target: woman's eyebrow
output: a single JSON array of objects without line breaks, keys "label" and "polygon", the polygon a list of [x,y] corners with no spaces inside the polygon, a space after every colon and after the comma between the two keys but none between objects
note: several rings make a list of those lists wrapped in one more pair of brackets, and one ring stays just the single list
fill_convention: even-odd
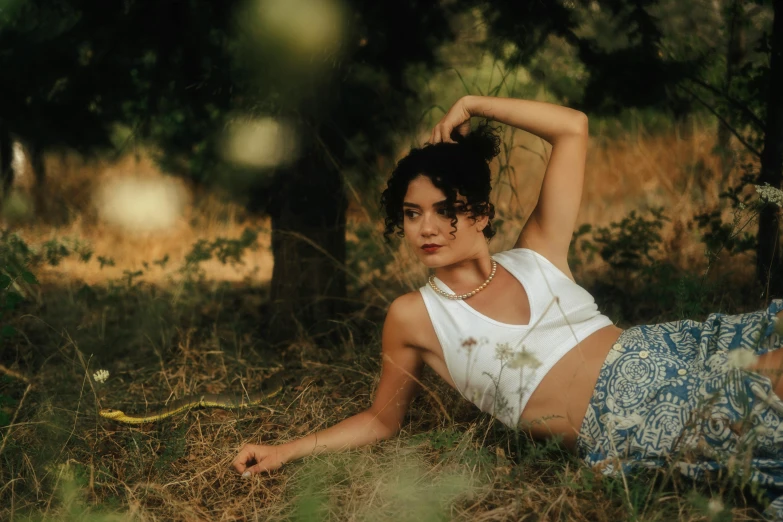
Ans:
[{"label": "woman's eyebrow", "polygon": [[[419,209],[423,208],[419,205],[414,203],[407,202],[403,202],[403,207],[409,207]],[[433,207],[440,207],[448,205],[448,201],[446,200],[441,200],[443,201],[439,201],[432,204]]]}]

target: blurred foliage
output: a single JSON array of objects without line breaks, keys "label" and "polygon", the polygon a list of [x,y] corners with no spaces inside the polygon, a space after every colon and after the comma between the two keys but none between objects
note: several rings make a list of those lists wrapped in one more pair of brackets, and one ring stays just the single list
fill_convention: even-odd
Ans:
[{"label": "blurred foliage", "polygon": [[4,230],[0,232],[0,346],[7,344],[9,339],[15,335],[16,330],[9,322],[12,315],[24,299],[35,295],[32,285],[37,285],[38,281],[30,268],[44,257],[39,253],[34,252],[16,235]]},{"label": "blurred foliage", "polygon": [[[531,74],[559,98],[592,114],[614,116],[636,109],[666,115],[677,121],[696,113],[707,113],[718,121],[718,154],[724,158],[723,184],[741,158],[751,158],[739,183],[724,193],[736,211],[738,200],[730,195],[742,192],[751,180],[780,188],[783,183],[783,124],[778,93],[783,90],[780,54],[781,26],[780,2],[728,0],[692,3],[669,0],[566,0],[552,2],[476,1],[489,30],[488,48],[497,56],[529,68]],[[775,296],[783,293],[783,269],[778,211],[769,208],[760,215],[757,235],[745,233],[740,248],[745,251],[754,240],[757,256],[757,276]],[[721,222],[721,208],[709,209],[698,221],[715,243],[733,225]],[[732,137],[745,149],[739,158],[735,157],[729,142]]]},{"label": "blurred foliage", "polygon": [[36,146],[48,149],[65,146],[84,152],[111,145],[108,137],[111,124],[122,117],[120,103],[135,94],[127,80],[128,61],[115,52],[119,44],[135,30],[123,24],[123,6],[118,3],[27,0],[23,2],[4,2],[0,22],[0,49],[14,51],[0,53],[0,70],[7,72],[6,81],[0,82],[0,124],[18,138]]},{"label": "blurred foliage", "polygon": [[[706,81],[720,84],[724,82],[732,16],[741,9],[748,45],[753,51],[748,53],[742,70],[732,80],[731,89],[742,94],[764,92],[765,84],[761,72],[768,69],[768,42],[772,10],[769,2],[735,2],[731,0],[716,2],[685,3],[674,0],[585,0],[523,3],[503,0],[489,2],[475,0],[488,26],[490,38],[486,41],[489,49],[509,62],[526,66],[534,79],[553,93],[557,99],[581,107],[593,114],[605,113],[617,114],[630,108],[652,108],[680,116],[701,108],[700,102],[680,88],[681,82]],[[756,109],[764,104],[764,97],[746,97],[745,101]]]}]

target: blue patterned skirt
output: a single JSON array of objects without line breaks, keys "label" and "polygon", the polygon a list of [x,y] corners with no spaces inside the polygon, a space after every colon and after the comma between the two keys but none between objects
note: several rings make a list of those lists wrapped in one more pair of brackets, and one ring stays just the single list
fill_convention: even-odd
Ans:
[{"label": "blue patterned skirt", "polygon": [[696,479],[718,475],[761,486],[770,502],[767,514],[783,521],[783,401],[774,393],[771,378],[745,369],[760,355],[783,347],[783,339],[775,315],[783,309],[783,300],[774,300],[766,310],[737,315],[712,314],[703,322],[688,320],[633,327],[623,332],[604,363],[582,425],[577,447],[580,456],[590,465],[606,474],[631,471],[640,468],[674,467],[686,476]]}]

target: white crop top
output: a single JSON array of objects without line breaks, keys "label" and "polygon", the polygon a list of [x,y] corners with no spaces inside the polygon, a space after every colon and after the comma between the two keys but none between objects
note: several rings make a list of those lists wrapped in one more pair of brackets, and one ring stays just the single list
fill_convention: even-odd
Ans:
[{"label": "white crop top", "polygon": [[[494,259],[520,282],[526,291],[530,304],[530,321],[528,325],[514,325],[499,322],[483,315],[462,300],[451,300],[439,295],[426,284],[420,290],[443,352],[448,370],[457,388],[464,397],[511,428],[516,428],[521,414],[532,394],[548,372],[563,356],[585,338],[599,329],[613,324],[611,320],[599,312],[593,297],[544,257],[530,249],[518,248],[493,255]],[[435,281],[441,289],[454,293],[436,277]]]}]

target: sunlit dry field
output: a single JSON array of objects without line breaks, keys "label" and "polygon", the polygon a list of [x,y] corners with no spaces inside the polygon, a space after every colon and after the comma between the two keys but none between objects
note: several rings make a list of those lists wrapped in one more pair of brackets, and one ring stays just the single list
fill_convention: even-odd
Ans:
[{"label": "sunlit dry field", "polygon": [[[227,195],[161,173],[149,156],[141,154],[110,163],[98,160],[85,162],[74,156],[48,157],[48,167],[52,174],[45,191],[59,212],[69,216],[66,224],[55,226],[40,223],[32,216],[12,219],[13,229],[33,245],[57,236],[88,242],[95,254],[112,258],[116,264],[96,270],[94,265],[69,259],[41,274],[42,279],[72,279],[93,284],[122,276],[124,270],[143,270],[143,264],[169,256],[169,267],[178,267],[197,240],[239,236],[246,227],[259,231],[259,249],[246,255],[243,265],[227,266],[213,260],[203,264],[209,280],[267,282],[271,277],[273,263],[270,249],[270,222],[266,216],[251,215]],[[701,127],[685,134],[649,135],[643,131],[619,138],[593,137],[589,148],[582,204],[577,224],[589,223],[594,227],[606,226],[633,211],[644,214],[654,207],[663,207],[669,220],[662,233],[668,258],[684,268],[705,268],[706,260],[699,230],[691,223],[694,215],[722,204],[718,194],[739,177],[737,168],[723,181],[720,160],[713,152],[715,145],[714,129]],[[495,179],[494,198],[499,217],[507,222],[491,246],[497,251],[509,248],[534,205],[544,172],[549,146],[541,140],[517,131],[513,136],[506,132],[507,151],[492,165]],[[176,193],[171,209],[161,208],[151,191],[124,192],[125,186],[115,186],[117,199],[103,204],[101,194],[117,180],[141,180]],[[367,222],[368,215],[377,216],[380,192],[350,198],[349,223]],[[30,165],[20,161],[16,196],[32,210]],[[117,206],[117,201],[124,203],[122,211],[130,215],[127,229],[107,218],[107,207]],[[165,267],[144,273],[143,280],[166,283]],[[601,271],[601,262],[588,263],[586,269]],[[403,245],[400,249],[402,259],[412,262]],[[145,227],[151,219],[155,228]],[[368,174],[388,176],[388,172]]]}]

